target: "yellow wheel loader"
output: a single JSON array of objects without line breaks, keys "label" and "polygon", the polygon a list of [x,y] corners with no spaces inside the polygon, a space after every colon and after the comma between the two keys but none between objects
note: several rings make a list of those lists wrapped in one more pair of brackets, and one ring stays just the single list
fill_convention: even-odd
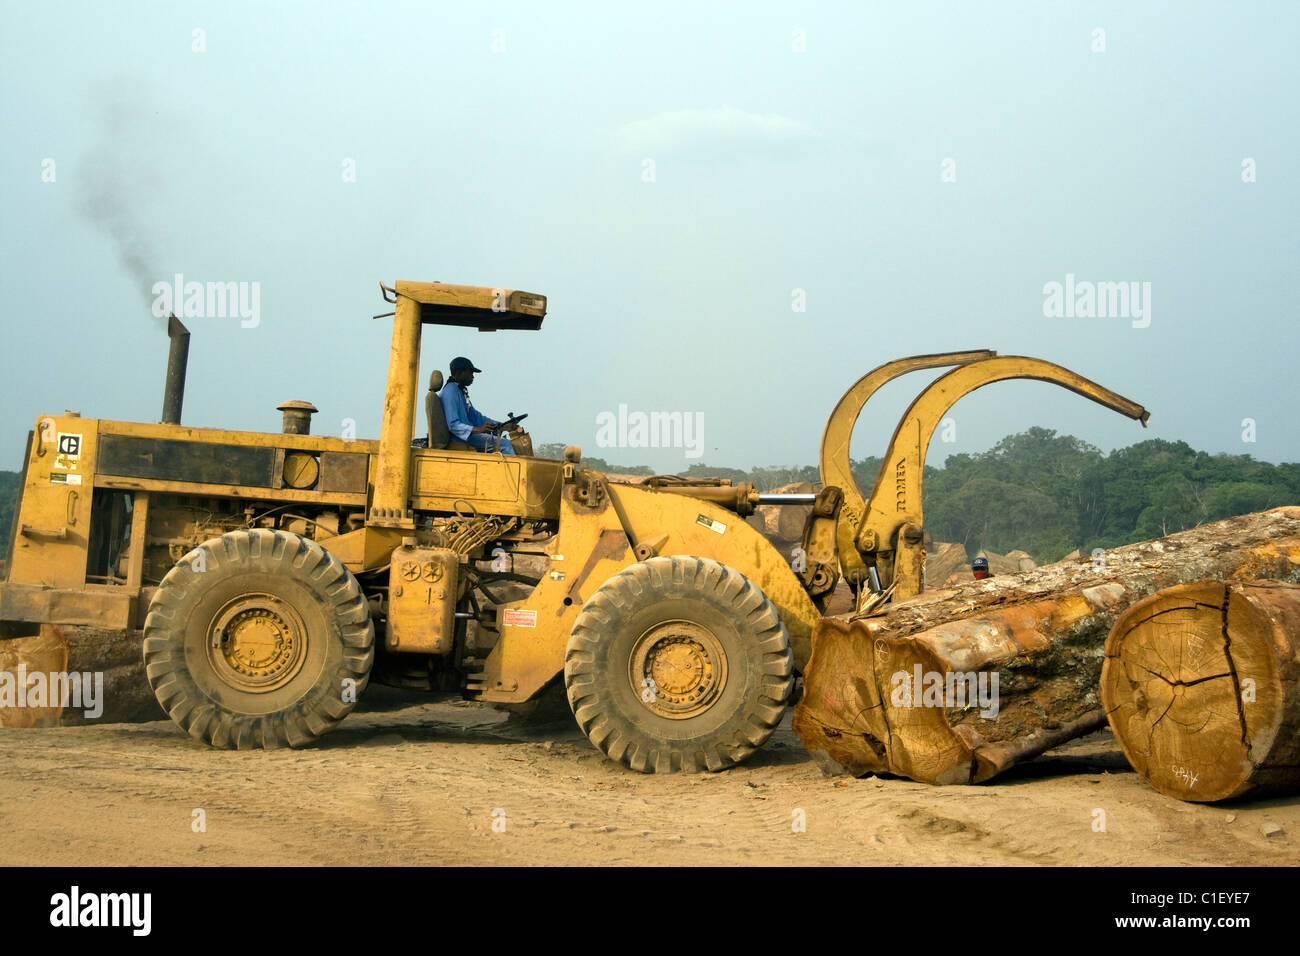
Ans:
[{"label": "yellow wheel loader", "polygon": [[[921,480],[929,437],[951,404],[978,386],[1016,376],[1054,382],[1145,423],[1143,408],[1061,367],[1035,359],[975,351],[913,357],[878,367],[849,389],[828,421],[821,450],[822,490],[815,495],[763,495],[747,484],[659,476],[628,485],[583,466],[579,448],[568,447],[562,460],[533,457],[522,435],[517,455],[478,452],[451,440],[437,395],[442,375],[432,373],[420,423],[420,343],[426,324],[496,330],[540,330],[546,297],[521,291],[401,281],[380,289],[395,311],[381,436],[373,441],[310,434],[311,404],[286,402],[281,433],[229,431],[180,424],[189,332],[173,316],[162,422],[151,424],[57,415],[40,416],[30,434],[0,593],[0,630],[7,638],[29,635],[45,623],[143,630],[143,658],[157,702],[188,733],[220,748],[302,746],[327,732],[349,713],[369,681],[463,693],[466,698],[512,705],[530,701],[561,681],[580,728],[609,758],[642,772],[722,770],[743,760],[767,739],[782,718],[816,623],[837,583],[847,581],[861,610],[914,596],[925,586]],[[919,395],[897,427],[876,486],[865,497],[849,475],[848,440],[864,404],[882,384],[910,370],[951,367]],[[812,504],[795,565],[744,519],[760,504]]]}]

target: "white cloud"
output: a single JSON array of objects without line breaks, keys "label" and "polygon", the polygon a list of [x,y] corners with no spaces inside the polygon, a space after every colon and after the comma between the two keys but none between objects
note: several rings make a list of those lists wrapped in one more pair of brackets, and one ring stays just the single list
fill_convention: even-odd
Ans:
[{"label": "white cloud", "polygon": [[783,116],[751,113],[728,106],[718,108],[681,110],[661,113],[650,118],[627,123],[618,129],[619,144],[626,150],[646,155],[654,155],[680,151],[705,154],[728,154],[784,152],[799,148],[815,136],[812,130],[800,122]]}]

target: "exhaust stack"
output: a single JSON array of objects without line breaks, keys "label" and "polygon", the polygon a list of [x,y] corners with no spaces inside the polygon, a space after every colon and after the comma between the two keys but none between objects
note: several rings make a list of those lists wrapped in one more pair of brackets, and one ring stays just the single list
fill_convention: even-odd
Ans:
[{"label": "exhaust stack", "polygon": [[282,413],[282,433],[287,434],[310,434],[311,415],[319,411],[311,402],[297,400],[290,400],[277,407]]},{"label": "exhaust stack", "polygon": [[170,346],[166,372],[162,417],[161,423],[180,425],[187,366],[190,332],[174,314],[169,314],[168,327]]}]

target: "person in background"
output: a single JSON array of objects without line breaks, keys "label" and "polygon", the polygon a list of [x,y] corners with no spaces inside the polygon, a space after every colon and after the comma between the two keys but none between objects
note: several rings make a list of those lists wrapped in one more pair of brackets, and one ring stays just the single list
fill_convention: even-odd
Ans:
[{"label": "person in background", "polygon": [[990,572],[987,558],[981,555],[975,558],[972,562],[971,567],[973,575],[976,580],[980,580],[994,576]]}]

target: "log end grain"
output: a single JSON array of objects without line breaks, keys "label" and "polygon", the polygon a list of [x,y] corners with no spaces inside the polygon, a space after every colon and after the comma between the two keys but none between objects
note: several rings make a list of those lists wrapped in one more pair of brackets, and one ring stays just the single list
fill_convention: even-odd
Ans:
[{"label": "log end grain", "polygon": [[1292,584],[1199,581],[1167,588],[1133,605],[1117,620],[1107,640],[1101,679],[1102,702],[1112,729],[1132,767],[1158,791],[1185,801],[1202,802],[1300,789],[1300,695],[1296,694],[1300,665],[1295,646],[1300,630],[1300,587]]}]

